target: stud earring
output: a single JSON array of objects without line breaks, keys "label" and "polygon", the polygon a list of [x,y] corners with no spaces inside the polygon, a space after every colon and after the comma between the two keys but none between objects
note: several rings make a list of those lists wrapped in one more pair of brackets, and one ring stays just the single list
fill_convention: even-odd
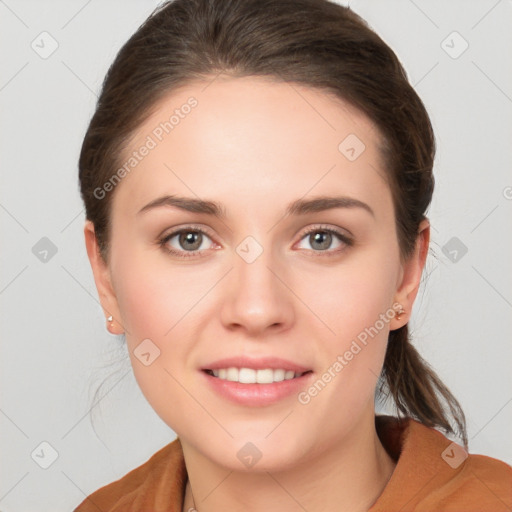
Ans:
[{"label": "stud earring", "polygon": [[115,322],[112,315],[111,315],[107,317],[107,330],[112,334],[118,335],[119,334],[124,334],[124,332],[115,332],[114,330]]},{"label": "stud earring", "polygon": [[405,314],[405,310],[402,309],[396,313],[396,316],[395,314],[397,320],[400,321],[402,315]]}]

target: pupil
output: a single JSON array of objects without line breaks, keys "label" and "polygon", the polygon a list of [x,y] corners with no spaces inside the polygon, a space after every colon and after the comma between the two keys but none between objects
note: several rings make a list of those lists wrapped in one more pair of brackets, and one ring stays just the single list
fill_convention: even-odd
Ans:
[{"label": "pupil", "polygon": [[332,237],[331,233],[325,232],[316,232],[316,233],[312,235],[313,242],[311,244],[313,248],[315,243],[319,243],[319,249],[328,249],[330,245]]},{"label": "pupil", "polygon": [[188,250],[196,250],[200,247],[201,243],[201,233],[195,232],[187,232],[180,235],[180,243],[183,248],[187,249],[187,244],[191,244],[193,244],[188,246]]}]

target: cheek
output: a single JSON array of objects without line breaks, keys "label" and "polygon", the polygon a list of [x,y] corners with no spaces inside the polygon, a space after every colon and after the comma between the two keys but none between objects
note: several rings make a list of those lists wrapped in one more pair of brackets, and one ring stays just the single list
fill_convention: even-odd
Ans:
[{"label": "cheek", "polygon": [[158,339],[172,326],[173,311],[176,311],[177,299],[172,293],[172,288],[166,287],[156,279],[154,274],[143,266],[134,262],[128,257],[117,270],[118,279],[116,289],[116,293],[120,311],[126,331],[126,337],[130,344],[135,343],[145,338]]},{"label": "cheek", "polygon": [[[154,252],[139,250],[128,253],[118,250],[116,259],[112,251],[115,273],[114,284],[122,320],[126,330],[125,337],[134,375],[142,392],[157,414],[169,425],[179,424],[179,411],[190,409],[190,398],[184,389],[189,387],[184,376],[184,370],[190,345],[185,331],[193,318],[194,306],[208,287],[190,279],[191,274],[190,269],[172,267],[165,263],[165,257],[155,258]],[[116,248],[121,249],[123,244],[119,244]]]},{"label": "cheek", "polygon": [[[155,251],[162,251],[158,247],[150,250],[133,251],[127,256],[118,257],[113,265],[115,269],[115,289],[123,324],[130,333],[126,336],[135,342],[139,339],[149,338],[159,340],[172,336],[173,329],[198,305],[201,298],[211,286],[213,276],[211,269],[207,271],[199,267],[172,265],[163,253],[155,255]],[[124,254],[121,250],[117,254]]]},{"label": "cheek", "polygon": [[[165,254],[155,256],[154,252],[146,249],[123,251],[123,240],[120,236],[112,253],[112,266],[115,270],[113,280],[121,316],[126,332],[126,341],[134,373],[141,390],[158,414],[169,412],[169,397],[172,396],[172,411],[181,410],[190,405],[190,399],[179,383],[186,385],[186,380],[190,377],[187,365],[197,337],[196,332],[200,327],[207,301],[201,300],[218,280],[218,270],[198,266],[170,264]],[[147,365],[139,357],[147,352],[154,361]],[[166,416],[163,421],[170,422]]]},{"label": "cheek", "polygon": [[[354,256],[336,266],[307,274],[302,274],[297,282],[297,286],[301,291],[301,296],[312,311],[316,313],[330,332],[331,338],[345,342],[356,337],[367,328],[373,326],[384,314],[391,315],[390,310],[396,290],[395,286],[398,266],[394,259],[378,253],[374,251],[368,251]],[[377,325],[382,330],[381,321]],[[389,318],[385,321],[389,324]]]},{"label": "cheek", "polygon": [[326,271],[301,279],[301,290],[298,294],[318,316],[322,322],[318,324],[324,333],[321,337],[324,341],[320,348],[322,355],[323,375],[330,389],[325,395],[325,399],[351,403],[355,407],[365,398],[373,397],[375,385],[382,368],[387,344],[390,322],[394,314],[392,307],[398,266],[398,253],[394,253],[393,246],[385,249],[360,252],[356,257]]}]

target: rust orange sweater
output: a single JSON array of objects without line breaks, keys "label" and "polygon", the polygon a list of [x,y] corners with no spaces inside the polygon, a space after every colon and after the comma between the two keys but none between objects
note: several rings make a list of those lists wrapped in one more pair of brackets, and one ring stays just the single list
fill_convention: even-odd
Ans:
[{"label": "rust orange sweater", "polygon": [[[382,443],[390,455],[398,463],[384,490],[368,512],[512,512],[512,467],[498,460],[486,456],[467,454],[464,450],[436,430],[427,427],[412,419],[398,420],[390,416],[377,415],[376,428]],[[149,460],[120,479],[101,488],[89,496],[76,508],[74,512],[181,512],[187,475],[181,444],[178,438],[154,454]]]}]

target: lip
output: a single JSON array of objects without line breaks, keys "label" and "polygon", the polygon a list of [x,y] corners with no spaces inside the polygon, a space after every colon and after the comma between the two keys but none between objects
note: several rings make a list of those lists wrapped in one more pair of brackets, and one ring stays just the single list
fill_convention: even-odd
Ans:
[{"label": "lip", "polygon": [[308,385],[313,373],[307,373],[299,377],[269,384],[245,384],[221,379],[213,376],[203,371],[200,372],[207,381],[207,384],[217,393],[221,396],[237,404],[252,407],[260,407],[273,404],[293,394],[297,394]]},{"label": "lip", "polygon": [[312,369],[281,358],[273,357],[266,357],[252,358],[245,356],[238,356],[217,360],[205,365],[200,369],[205,370],[214,370],[231,367],[244,368],[248,368],[256,370],[261,369],[282,369],[295,372],[296,373],[303,373],[311,370]]}]

